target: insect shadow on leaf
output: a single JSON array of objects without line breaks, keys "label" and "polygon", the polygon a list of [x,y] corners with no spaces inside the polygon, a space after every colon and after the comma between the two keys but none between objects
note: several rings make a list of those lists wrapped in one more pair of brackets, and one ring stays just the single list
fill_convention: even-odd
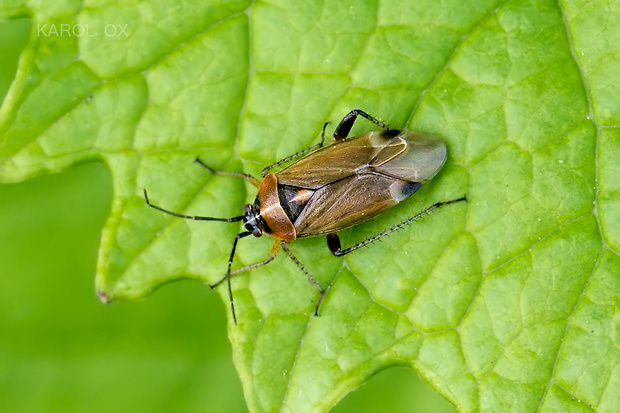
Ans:
[{"label": "insect shadow on leaf", "polygon": [[[334,131],[332,144],[324,146],[327,122],[323,125],[320,144],[285,158],[263,169],[261,180],[244,173],[213,170],[198,158],[194,161],[215,175],[243,178],[259,189],[254,203],[245,205],[243,215],[230,218],[218,218],[178,214],[151,203],[144,188],[144,198],[149,207],[176,217],[200,221],[243,222],[244,231],[236,235],[233,241],[226,275],[210,287],[215,288],[223,282],[227,283],[233,322],[237,324],[231,281],[232,276],[269,264],[282,249],[320,293],[313,313],[316,317],[326,291],[287,247],[289,243],[299,238],[326,235],[328,247],[334,256],[341,257],[384,237],[442,206],[466,200],[465,197],[436,203],[401,223],[351,246],[343,249],[337,232],[377,216],[410,196],[442,169],[447,157],[446,145],[438,138],[422,132],[391,129],[381,121],[360,110],[352,110],[343,118]],[[267,234],[275,239],[265,260],[232,271],[232,265],[239,240],[251,235],[258,237]],[[346,139],[358,115],[362,116],[382,129]],[[270,171],[291,161],[296,161],[274,173]]]}]

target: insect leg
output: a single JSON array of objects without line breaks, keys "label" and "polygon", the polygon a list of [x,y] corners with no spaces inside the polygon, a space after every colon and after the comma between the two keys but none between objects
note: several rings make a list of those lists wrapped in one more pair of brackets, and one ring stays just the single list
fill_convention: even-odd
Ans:
[{"label": "insect leg", "polygon": [[198,158],[196,157],[195,162],[201,165],[211,173],[215,175],[228,176],[239,177],[245,179],[253,185],[258,188],[260,184],[260,181],[254,177],[248,174],[236,172],[218,171],[214,170],[204,163]]},{"label": "insect leg", "polygon": [[333,233],[327,234],[327,239],[328,247],[333,254],[337,256],[337,251],[341,251],[341,242],[338,233],[336,232],[337,233]]},{"label": "insect leg", "polygon": [[250,231],[237,234],[233,242],[231,253],[229,257],[228,264],[228,268],[226,277],[229,293],[230,302],[232,315],[233,319],[235,325],[237,325],[236,315],[235,311],[232,291],[231,282],[231,276],[230,276],[232,264],[236,249],[237,244],[240,239],[248,236],[252,234]]},{"label": "insect leg", "polygon": [[386,124],[361,110],[356,109],[348,113],[337,126],[334,133],[334,140],[337,141],[345,140],[347,137],[358,115],[363,117],[377,125],[382,128],[388,130],[389,128]]},{"label": "insect leg", "polygon": [[[251,264],[246,266],[230,272],[230,277],[233,277],[239,274],[253,269],[267,264],[273,260],[278,253],[281,247],[279,240],[276,240],[273,244],[270,250],[268,257],[263,261],[257,263]],[[215,283],[210,285],[211,288],[215,288],[223,282],[227,280],[228,276],[229,275],[225,275],[224,277]]]},{"label": "insect leg", "polygon": [[314,278],[305,268],[301,263],[292,253],[288,248],[286,242],[281,241],[281,247],[289,257],[299,268],[307,277],[310,282],[316,287],[320,294],[319,298],[316,305],[314,315],[318,317],[318,311],[319,307],[324,299],[325,291],[321,286]]},{"label": "insect leg", "polygon": [[192,216],[176,213],[165,209],[161,207],[151,203],[148,197],[146,189],[143,189],[145,201],[147,205],[152,208],[170,215],[181,218],[187,219],[209,221],[216,221],[231,222],[235,222],[243,220],[244,216],[240,216],[229,218],[218,218],[199,216]]},{"label": "insect leg", "polygon": [[466,201],[466,197],[461,198],[449,201],[439,202],[433,205],[412,217],[397,225],[383,232],[368,238],[363,241],[343,250],[341,246],[339,237],[337,233],[328,234],[327,238],[328,246],[333,255],[338,256],[343,256],[369,244],[404,227],[405,226],[436,209],[444,205],[450,204],[462,201]]},{"label": "insect leg", "polygon": [[321,148],[324,144],[325,130],[329,122],[326,122],[323,126],[321,133],[321,139],[320,143],[311,147],[284,158],[277,162],[266,167],[262,171],[262,175],[264,178],[270,170],[275,168],[285,163],[290,161],[301,157],[317,149]]}]

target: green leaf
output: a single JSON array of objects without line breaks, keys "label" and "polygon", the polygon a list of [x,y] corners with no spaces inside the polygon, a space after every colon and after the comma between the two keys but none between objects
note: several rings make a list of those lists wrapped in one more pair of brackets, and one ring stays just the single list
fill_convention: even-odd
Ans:
[{"label": "green leaf", "polygon": [[[380,370],[396,365],[412,367],[462,411],[620,410],[620,320],[618,314],[620,291],[620,144],[618,124],[620,11],[614,2],[489,1],[477,2],[290,2],[282,0],[252,1],[178,3],[155,1],[134,5],[3,2],[0,17],[32,15],[34,30],[0,114],[0,180],[11,183],[94,159],[104,160],[112,173],[115,200],[102,237],[96,285],[103,301],[140,298],[167,282],[187,277],[213,283],[223,276],[237,224],[182,221],[145,207],[141,189],[146,188],[155,203],[180,213],[227,217],[237,215],[256,193],[237,179],[213,176],[192,161],[197,156],[216,169],[258,174],[263,167],[314,143],[324,121],[338,122],[350,109],[361,108],[394,126],[426,131],[444,138],[449,148],[449,160],[440,174],[413,197],[382,216],[341,234],[348,246],[409,217],[433,203],[466,195],[469,202],[447,206],[379,243],[341,259],[331,256],[322,238],[298,240],[290,248],[328,291],[319,318],[312,315],[319,294],[286,256],[232,280],[239,325],[228,324],[235,360],[251,411],[322,411]],[[264,260],[271,240],[242,240],[234,267]],[[355,134],[373,127],[360,121]],[[217,288],[227,306],[227,288]]]}]

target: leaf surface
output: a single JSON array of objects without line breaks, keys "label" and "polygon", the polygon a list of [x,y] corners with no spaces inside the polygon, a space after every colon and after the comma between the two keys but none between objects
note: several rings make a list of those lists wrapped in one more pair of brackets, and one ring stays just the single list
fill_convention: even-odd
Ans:
[{"label": "leaf surface", "polygon": [[[591,411],[619,411],[620,399],[618,312],[620,292],[620,143],[618,125],[620,8],[613,2],[549,1],[415,2],[379,1],[289,2],[284,0],[174,3],[154,0],[137,5],[102,2],[0,3],[0,17],[32,16],[34,30],[0,114],[0,181],[15,182],[91,160],[103,160],[111,171],[114,187],[112,211],[103,232],[96,285],[102,300],[139,299],[167,282],[189,277],[213,283],[223,276],[237,224],[192,222],[167,216],[145,206],[141,189],[147,188],[153,202],[179,213],[225,217],[239,215],[255,193],[239,179],[212,176],[193,161],[197,156],[216,169],[260,174],[262,167],[312,145],[326,119],[335,124],[351,109],[360,108],[397,127],[437,134],[448,144],[449,160],[440,174],[411,198],[384,215],[340,234],[348,246],[402,221],[435,202],[467,196],[469,202],[446,206],[378,243],[340,259],[331,256],[322,238],[299,240],[290,249],[328,291],[319,318],[312,315],[318,292],[283,254],[270,264],[232,280],[239,326],[229,325],[235,360],[251,411],[324,411],[379,370],[396,365],[411,366],[462,411]],[[242,240],[234,267],[264,260],[270,245],[269,239]],[[354,134],[373,129],[360,121]],[[227,306],[227,289],[217,288]]]}]

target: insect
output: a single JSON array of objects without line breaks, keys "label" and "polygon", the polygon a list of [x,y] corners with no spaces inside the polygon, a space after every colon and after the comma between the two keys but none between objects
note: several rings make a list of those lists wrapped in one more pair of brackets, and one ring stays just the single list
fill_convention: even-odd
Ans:
[{"label": "insect", "polygon": [[[314,314],[318,316],[318,309],[325,295],[323,288],[288,248],[288,244],[298,238],[326,235],[329,249],[336,256],[343,256],[369,244],[401,228],[441,206],[466,200],[465,197],[435,204],[401,223],[350,247],[342,249],[338,232],[374,217],[409,197],[441,170],[447,158],[446,145],[439,139],[426,133],[391,129],[379,120],[360,110],[353,110],[345,116],[335,129],[332,144],[324,146],[325,129],[328,123],[323,125],[320,144],[285,158],[265,168],[262,172],[262,182],[246,173],[215,171],[197,158],[196,162],[213,174],[244,178],[259,189],[254,203],[245,205],[243,215],[230,218],[218,218],[186,215],[173,212],[151,203],[144,189],[145,202],[149,207],[180,218],[205,221],[242,222],[245,230],[237,235],[233,241],[226,274],[221,280],[210,286],[214,288],[227,281],[233,322],[237,323],[230,277],[270,263],[281,249],[292,260],[319,292]],[[267,234],[275,239],[267,258],[263,261],[231,271],[238,240],[251,235],[258,237]],[[362,116],[382,129],[346,139],[358,115]],[[274,173],[269,171],[298,158],[298,160]]]}]

